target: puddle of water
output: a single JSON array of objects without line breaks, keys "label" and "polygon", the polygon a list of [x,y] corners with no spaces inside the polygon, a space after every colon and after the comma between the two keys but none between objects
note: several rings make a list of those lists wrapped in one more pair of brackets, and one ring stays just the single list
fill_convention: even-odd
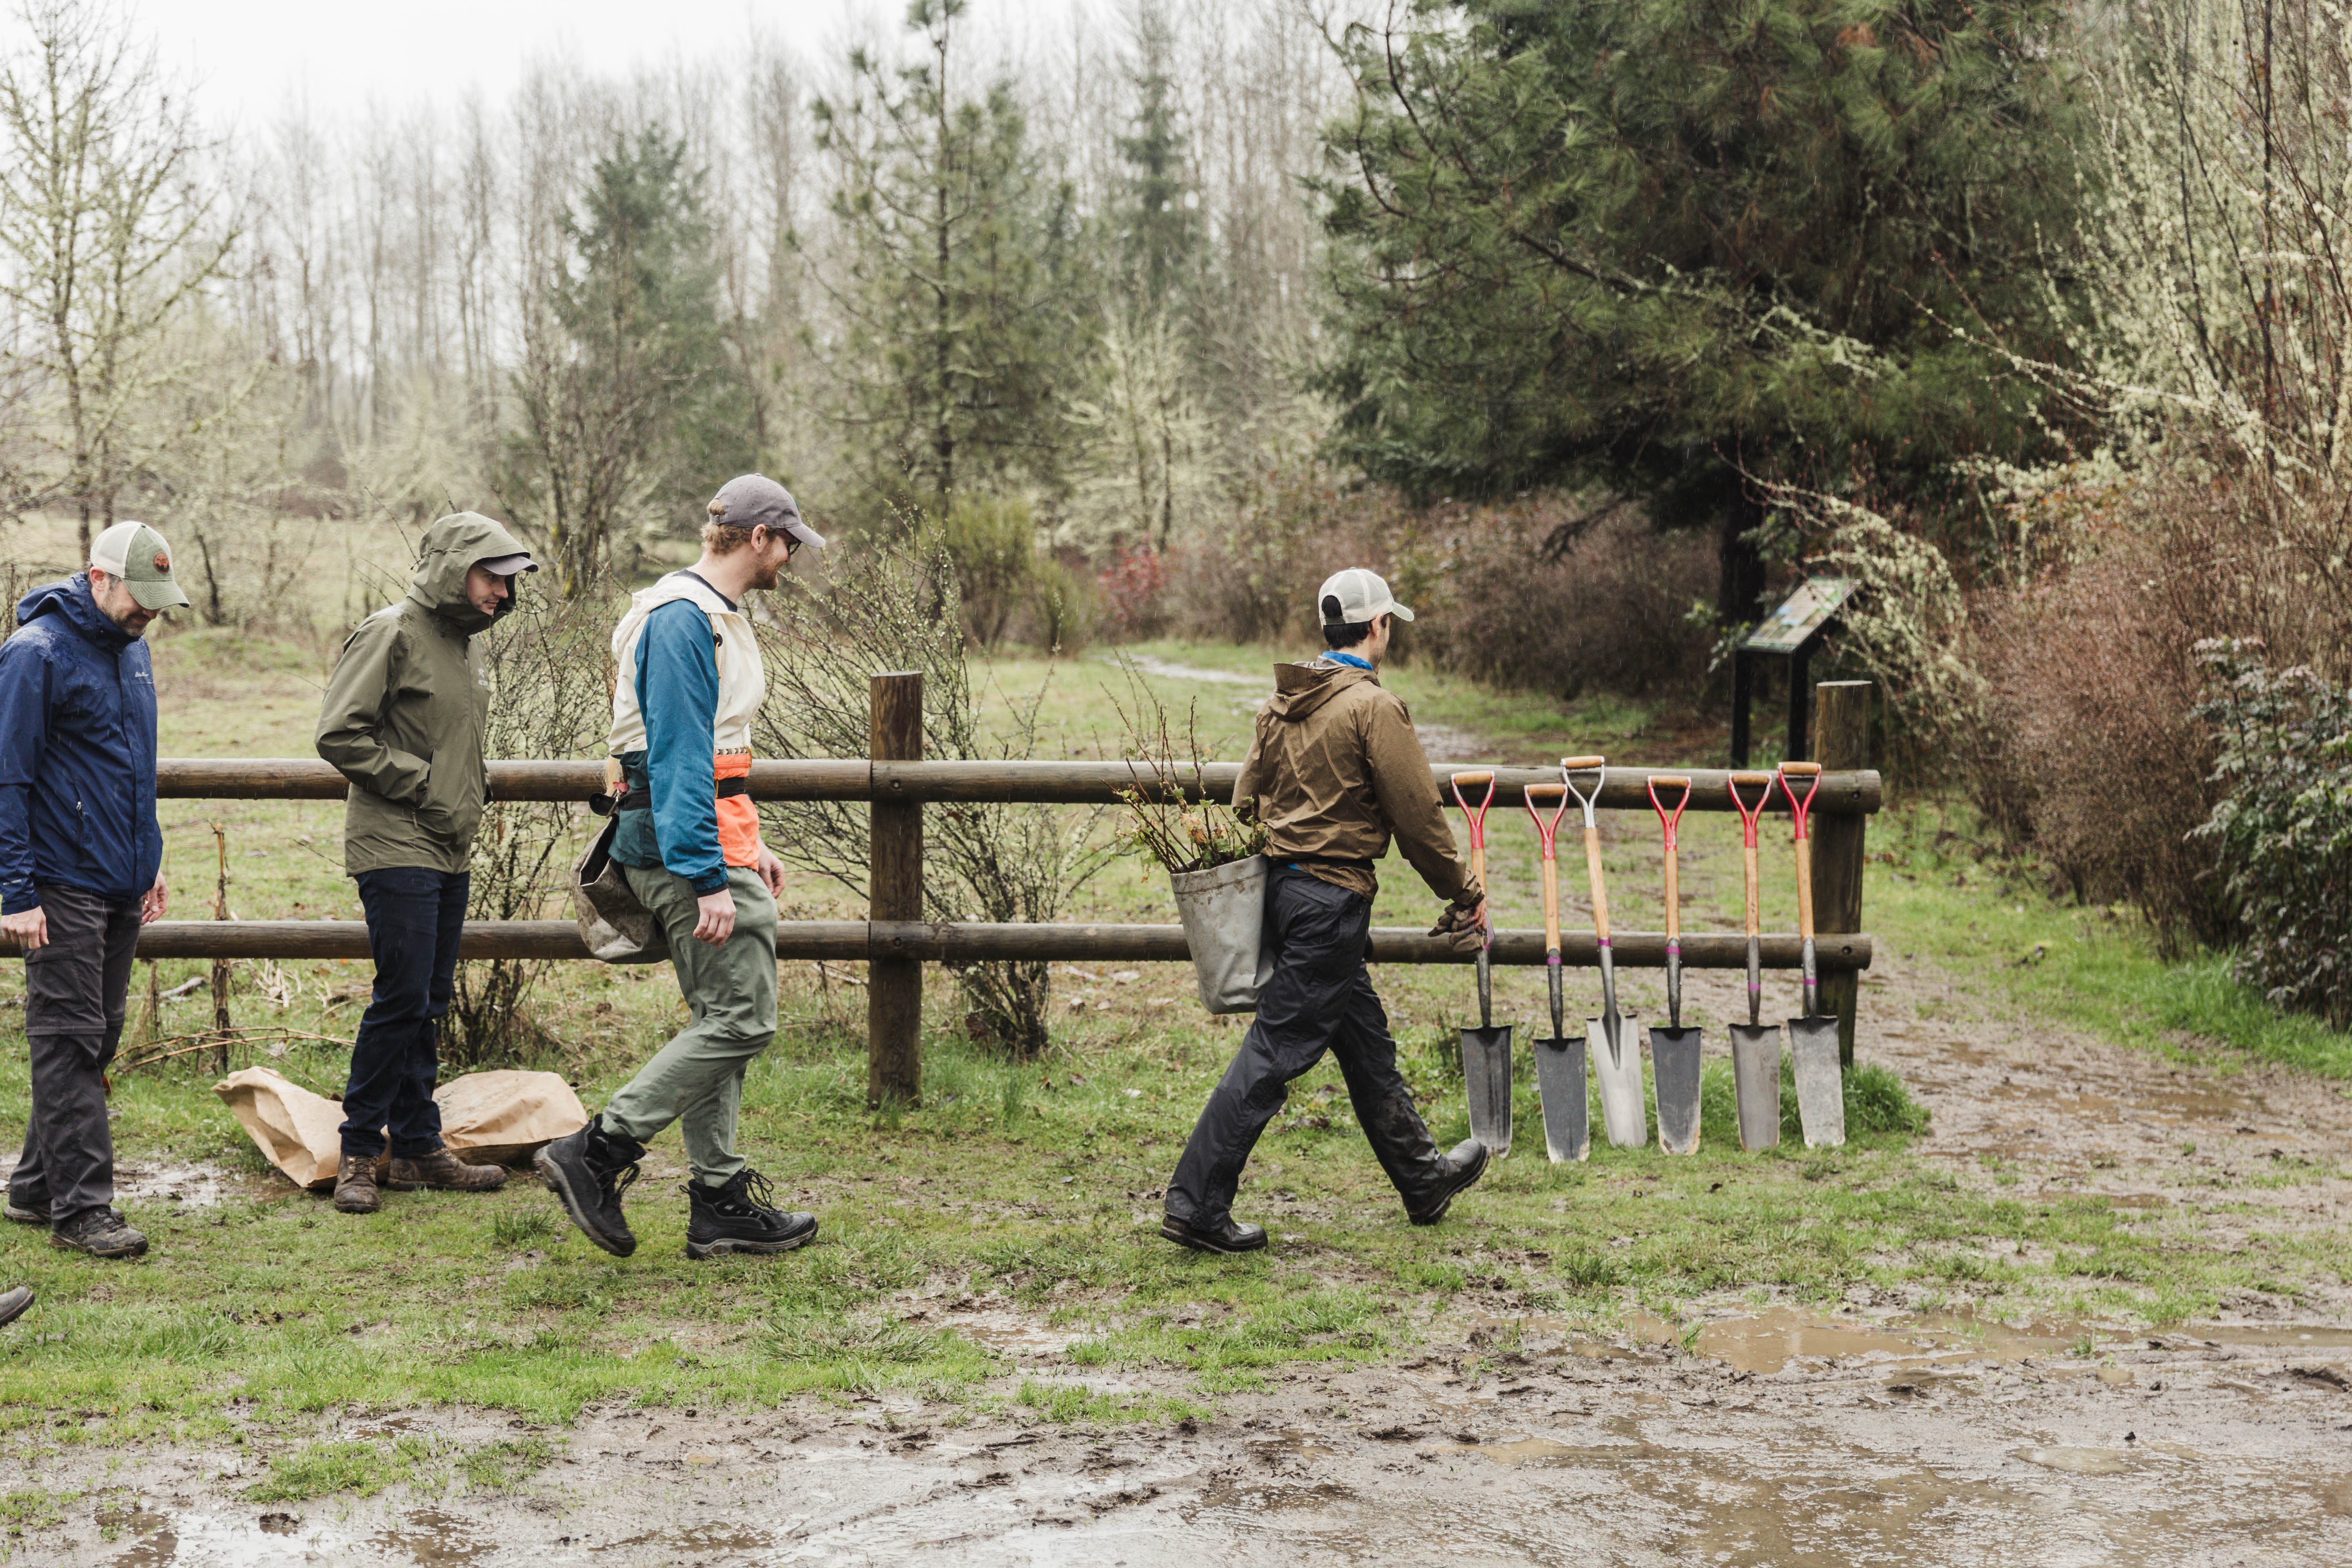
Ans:
[{"label": "puddle of water", "polygon": [[[2105,1325],[2036,1322],[2018,1327],[1961,1314],[1936,1314],[1883,1321],[1778,1307],[1759,1314],[1716,1318],[1705,1322],[1692,1346],[1697,1354],[1759,1375],[1770,1375],[1796,1363],[1859,1361],[1894,1372],[1922,1371],[1976,1362],[2012,1363],[2069,1352],[2087,1334],[2095,1350],[2145,1347],[2146,1331]],[[1682,1342],[1676,1326],[1652,1315],[1629,1314],[1620,1333],[1601,1339],[1553,1320],[1480,1318],[1474,1321],[1498,1328],[1512,1324],[1565,1334],[1573,1354],[1601,1360],[1636,1355]],[[2352,1328],[2302,1324],[2189,1326],[2168,1340],[2293,1351],[2352,1347]],[[2133,1374],[2121,1368],[2101,1370],[2102,1382],[2129,1383]]]},{"label": "puddle of water", "polygon": [[2128,1450],[2083,1447],[2024,1447],[2011,1451],[2011,1457],[2023,1462],[2068,1474],[2085,1476],[2120,1476],[2135,1468],[2135,1458]]},{"label": "puddle of water", "polygon": [[429,1510],[406,1515],[398,1524],[380,1531],[371,1538],[371,1544],[407,1555],[420,1568],[461,1568],[494,1551],[496,1542],[475,1537],[470,1521]]},{"label": "puddle of water", "polygon": [[[153,1162],[133,1163],[118,1162],[113,1172],[117,1204],[161,1204],[175,1208],[203,1208],[219,1205],[225,1196],[227,1173],[216,1167],[191,1163]],[[5,1182],[17,1163],[15,1155],[0,1157],[0,1182]]]},{"label": "puddle of water", "polygon": [[954,1311],[942,1318],[944,1324],[982,1347],[1009,1356],[1063,1354],[1078,1334],[1071,1331],[1053,1329],[1036,1320],[1009,1310],[983,1310]]},{"label": "puddle of water", "polygon": [[753,1552],[772,1547],[774,1539],[766,1532],[740,1528],[711,1525],[646,1533],[589,1547],[591,1553],[653,1547],[665,1549],[659,1557],[648,1560],[669,1562],[680,1560],[678,1554],[698,1555],[723,1552]]},{"label": "puddle of water", "polygon": [[[142,1510],[121,1518],[122,1525],[142,1531],[140,1541],[110,1560],[114,1568],[273,1568],[350,1560],[357,1542],[326,1526],[313,1526],[276,1512],[256,1518],[230,1518],[192,1511],[167,1515]],[[419,1563],[457,1563],[466,1558],[419,1558]]]}]

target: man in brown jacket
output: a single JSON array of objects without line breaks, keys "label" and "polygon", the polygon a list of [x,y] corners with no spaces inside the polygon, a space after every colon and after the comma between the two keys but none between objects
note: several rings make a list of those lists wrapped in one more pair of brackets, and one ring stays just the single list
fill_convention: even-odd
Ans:
[{"label": "man in brown jacket", "polygon": [[1410,865],[1449,907],[1439,927],[1468,941],[1485,928],[1486,898],[1457,856],[1432,773],[1403,703],[1379,685],[1376,673],[1395,621],[1413,618],[1376,574],[1353,568],[1327,580],[1318,597],[1328,651],[1318,661],[1276,666],[1276,695],[1260,715],[1233,802],[1265,826],[1273,870],[1265,898],[1276,962],[1247,1037],[1202,1113],[1166,1191],[1162,1236],[1195,1250],[1231,1254],[1265,1247],[1264,1227],[1233,1221],[1230,1205],[1255,1142],[1286,1101],[1287,1084],[1335,1052],[1360,1125],[1415,1225],[1433,1224],[1483,1172],[1488,1152],[1475,1139],[1439,1152],[1395,1067],[1395,1046],[1365,965],[1375,870],[1393,835]]}]

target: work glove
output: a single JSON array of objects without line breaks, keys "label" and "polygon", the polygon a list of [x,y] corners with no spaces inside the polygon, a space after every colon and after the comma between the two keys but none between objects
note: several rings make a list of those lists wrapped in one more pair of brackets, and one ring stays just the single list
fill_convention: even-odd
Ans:
[{"label": "work glove", "polygon": [[1465,953],[1475,952],[1485,941],[1485,932],[1475,918],[1478,900],[1474,899],[1469,904],[1448,905],[1428,934],[1446,938],[1453,951]]}]

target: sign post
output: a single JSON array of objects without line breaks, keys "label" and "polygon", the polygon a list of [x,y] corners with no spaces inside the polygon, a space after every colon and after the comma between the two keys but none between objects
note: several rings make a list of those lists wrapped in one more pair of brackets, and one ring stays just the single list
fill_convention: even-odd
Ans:
[{"label": "sign post", "polygon": [[1836,626],[1836,616],[1859,585],[1853,580],[1831,575],[1810,578],[1744,640],[1734,653],[1734,683],[1731,763],[1736,769],[1748,766],[1750,749],[1749,712],[1755,661],[1765,657],[1788,659],[1789,692],[1788,737],[1783,761],[1808,761],[1808,723],[1811,692],[1809,678],[1810,657],[1816,645]]}]

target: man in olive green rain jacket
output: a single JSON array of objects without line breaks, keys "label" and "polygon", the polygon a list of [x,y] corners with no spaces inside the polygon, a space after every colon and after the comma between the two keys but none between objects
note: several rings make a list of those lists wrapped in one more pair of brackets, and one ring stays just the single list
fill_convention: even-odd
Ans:
[{"label": "man in olive green rain jacket", "polygon": [[475,512],[442,517],[425,534],[408,596],[365,619],[346,642],[326,691],[316,736],[317,752],[349,779],[344,860],[362,900],[376,972],[372,1001],[359,1026],[347,1087],[335,1205],[347,1213],[377,1209],[375,1168],[390,1133],[389,1186],[488,1189],[503,1182],[502,1169],[462,1163],[443,1146],[436,1088],[437,1025],[450,1004],[458,942],[468,901],[470,853],[488,794],[483,743],[490,691],[474,638],[511,608],[513,576],[538,567],[501,524]]}]

